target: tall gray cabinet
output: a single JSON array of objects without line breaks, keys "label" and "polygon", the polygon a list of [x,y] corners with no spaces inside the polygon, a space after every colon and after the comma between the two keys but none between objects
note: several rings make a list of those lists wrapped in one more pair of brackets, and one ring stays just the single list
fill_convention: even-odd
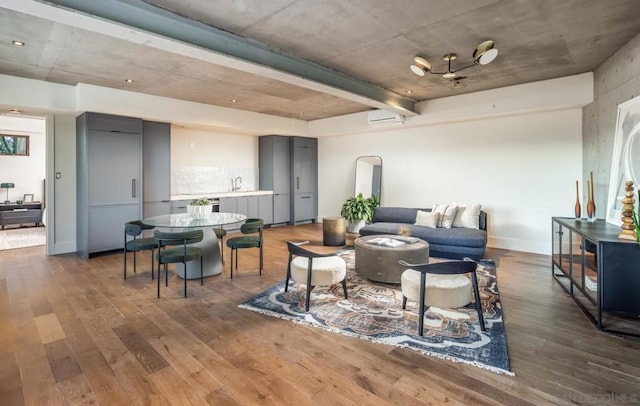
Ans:
[{"label": "tall gray cabinet", "polygon": [[317,140],[313,138],[301,137],[291,137],[275,135],[259,137],[259,189],[264,190],[273,190],[273,224],[289,223],[293,224],[306,221],[315,221],[317,216]]},{"label": "tall gray cabinet", "polygon": [[171,213],[171,195],[170,191],[171,177],[171,167],[170,163],[171,153],[171,127],[169,123],[143,121],[143,182],[144,186],[143,197],[143,217],[149,217]]},{"label": "tall gray cabinet", "polygon": [[91,254],[121,248],[123,244],[123,227],[125,222],[142,216],[142,119],[94,113],[84,113],[77,118],[77,250],[83,258],[88,258]]},{"label": "tall gray cabinet", "polygon": [[289,223],[291,220],[290,209],[291,211],[291,194],[290,137],[274,135],[264,136],[259,138],[259,190],[273,190],[273,224]]}]

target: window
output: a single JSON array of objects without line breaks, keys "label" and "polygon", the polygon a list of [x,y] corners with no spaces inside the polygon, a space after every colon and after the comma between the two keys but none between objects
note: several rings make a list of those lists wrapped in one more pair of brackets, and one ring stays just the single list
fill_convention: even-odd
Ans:
[{"label": "window", "polygon": [[0,135],[0,155],[12,155],[29,156],[29,136],[13,135]]}]

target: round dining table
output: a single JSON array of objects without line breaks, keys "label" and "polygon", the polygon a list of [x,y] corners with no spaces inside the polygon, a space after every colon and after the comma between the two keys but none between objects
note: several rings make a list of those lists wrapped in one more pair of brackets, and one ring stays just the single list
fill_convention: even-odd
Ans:
[{"label": "round dining table", "polygon": [[[221,251],[213,227],[219,227],[244,221],[247,217],[246,215],[237,213],[211,212],[203,218],[194,219],[187,213],[181,213],[169,214],[145,218],[141,222],[146,225],[173,231],[184,231],[190,229],[203,229],[203,241],[192,245],[202,248],[203,272],[205,277],[220,274],[222,271],[222,260],[220,255]],[[186,276],[187,279],[196,279],[200,278],[200,265],[198,261],[191,261],[187,263]],[[185,274],[184,264],[180,263],[176,263],[176,271],[179,277],[184,278]]]}]

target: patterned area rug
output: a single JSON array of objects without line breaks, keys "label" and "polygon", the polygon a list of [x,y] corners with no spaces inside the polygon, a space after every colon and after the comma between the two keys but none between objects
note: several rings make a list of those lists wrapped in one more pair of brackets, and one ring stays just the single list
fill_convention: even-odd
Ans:
[{"label": "patterned area rug", "polygon": [[0,250],[22,248],[34,246],[45,245],[46,239],[46,227],[26,227],[24,228],[17,228],[0,230]]},{"label": "patterned area rug", "polygon": [[361,277],[354,272],[354,254],[352,249],[339,252],[347,264],[347,283],[349,299],[344,299],[342,286],[316,287],[312,292],[309,314],[304,311],[305,295],[305,286],[291,283],[288,293],[284,293],[284,280],[238,306],[242,308],[343,334],[384,344],[408,348],[426,355],[469,364],[495,372],[511,375],[502,315],[495,272],[495,264],[490,260],[481,261],[477,273],[487,332],[481,331],[473,304],[461,309],[442,309],[430,307],[425,316],[423,337],[417,336],[417,308],[415,303],[408,302],[406,311],[402,310],[402,296],[399,285],[376,283]]}]

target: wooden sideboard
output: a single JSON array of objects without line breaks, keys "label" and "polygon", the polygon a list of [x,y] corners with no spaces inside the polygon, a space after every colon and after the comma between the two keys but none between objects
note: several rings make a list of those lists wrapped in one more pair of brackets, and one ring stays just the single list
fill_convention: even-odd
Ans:
[{"label": "wooden sideboard", "polygon": [[15,204],[17,203],[4,204],[0,204],[0,224],[3,231],[5,229],[5,225],[20,224],[28,224],[32,223],[38,226],[42,223],[42,202],[30,202],[32,203]]}]

